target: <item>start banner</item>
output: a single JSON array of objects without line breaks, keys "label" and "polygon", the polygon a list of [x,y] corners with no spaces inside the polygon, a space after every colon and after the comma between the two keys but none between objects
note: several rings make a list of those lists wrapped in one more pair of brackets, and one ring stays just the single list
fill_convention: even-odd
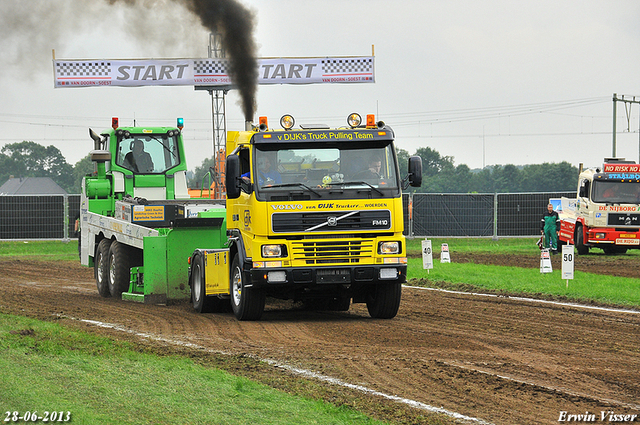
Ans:
[{"label": "start banner", "polygon": [[[180,85],[211,86],[223,88],[233,88],[233,83],[229,75],[229,68],[227,59],[205,58],[206,59],[128,60],[54,60],[54,88],[98,86],[150,86],[157,85],[176,86]],[[258,84],[315,84],[348,83],[374,83],[374,56],[366,57],[285,58],[270,58],[258,59]]]}]

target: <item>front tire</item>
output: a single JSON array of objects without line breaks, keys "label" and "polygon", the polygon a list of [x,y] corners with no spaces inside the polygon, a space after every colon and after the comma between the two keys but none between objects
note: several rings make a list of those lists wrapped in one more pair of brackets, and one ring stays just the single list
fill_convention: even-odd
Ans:
[{"label": "front tire", "polygon": [[386,283],[376,285],[372,288],[366,302],[369,313],[372,318],[385,319],[389,319],[396,316],[399,308],[401,297],[402,287],[402,283]]},{"label": "front tire", "polygon": [[584,240],[583,229],[581,225],[580,225],[576,227],[576,231],[574,239],[575,241],[575,246],[578,254],[583,255],[585,255],[589,253],[589,247],[584,245]]},{"label": "front tire", "polygon": [[130,281],[131,256],[127,246],[117,241],[111,243],[109,251],[109,277],[108,281],[109,287],[109,291],[112,297],[117,298],[122,298],[122,293],[128,290]]},{"label": "front tire", "polygon": [[110,239],[102,239],[97,246],[94,258],[94,274],[98,291],[101,296],[106,298],[111,296],[109,289],[109,268],[108,264],[109,258],[109,252],[111,241]]},{"label": "front tire", "polygon": [[264,310],[266,296],[263,290],[252,288],[246,288],[238,254],[236,254],[233,260],[231,269],[230,280],[231,306],[235,316],[238,320],[245,321],[251,321],[260,319]]}]

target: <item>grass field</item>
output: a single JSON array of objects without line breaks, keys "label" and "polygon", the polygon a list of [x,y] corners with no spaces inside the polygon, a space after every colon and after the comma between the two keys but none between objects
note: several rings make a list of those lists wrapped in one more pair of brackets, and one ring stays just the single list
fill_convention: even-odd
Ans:
[{"label": "grass field", "polygon": [[[529,255],[536,258],[541,254],[534,238],[507,238],[496,241],[489,239],[479,239],[452,238],[448,239],[432,239],[432,246],[434,250],[434,268],[428,271],[422,268],[421,245],[423,239],[414,239],[408,240],[408,267],[409,284],[416,284],[421,286],[468,291],[487,291],[539,297],[559,297],[577,302],[611,304],[627,307],[640,307],[640,279],[610,276],[574,271],[574,279],[568,281],[561,278],[561,270],[556,270],[549,274],[541,274],[538,268],[531,269],[468,263],[440,263],[438,260],[442,243],[448,243],[450,252],[455,253],[483,253],[513,255]],[[640,259],[640,250],[630,250],[625,256]],[[615,257],[608,257],[607,260],[615,261]]]}]

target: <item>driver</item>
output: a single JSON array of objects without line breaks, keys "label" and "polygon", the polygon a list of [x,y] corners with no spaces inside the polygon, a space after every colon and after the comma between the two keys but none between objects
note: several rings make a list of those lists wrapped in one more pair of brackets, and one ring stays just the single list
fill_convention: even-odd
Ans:
[{"label": "driver", "polygon": [[380,173],[381,169],[381,162],[380,158],[374,156],[369,159],[368,166],[367,168],[355,174],[352,178],[359,179],[381,179],[382,177]]},{"label": "driver", "polygon": [[139,139],[135,139],[131,145],[131,151],[125,155],[125,163],[127,167],[135,172],[143,173],[152,172],[154,171],[154,165],[150,155],[148,152],[144,151],[144,146],[143,141]]},{"label": "driver", "polygon": [[258,185],[262,187],[277,184],[282,184],[282,179],[280,173],[273,169],[272,168],[271,159],[267,156],[261,156],[257,158],[258,168],[257,175],[258,181]]}]

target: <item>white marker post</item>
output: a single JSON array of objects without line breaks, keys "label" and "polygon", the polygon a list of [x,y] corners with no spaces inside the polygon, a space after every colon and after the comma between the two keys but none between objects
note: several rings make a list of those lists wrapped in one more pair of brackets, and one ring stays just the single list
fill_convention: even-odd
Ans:
[{"label": "white marker post", "polygon": [[443,243],[441,247],[441,255],[440,262],[443,263],[450,263],[450,257],[448,245],[447,243]]},{"label": "white marker post", "polygon": [[422,241],[422,251],[423,265],[423,269],[427,269],[428,274],[433,267],[432,244],[430,240],[426,239]]},{"label": "white marker post", "polygon": [[568,289],[568,281],[574,278],[574,245],[564,245],[562,248],[562,278],[566,280],[566,286]]},{"label": "white marker post", "polygon": [[549,249],[546,248],[541,250],[540,267],[540,273],[544,274],[545,273],[552,273],[552,266],[551,262]]}]

